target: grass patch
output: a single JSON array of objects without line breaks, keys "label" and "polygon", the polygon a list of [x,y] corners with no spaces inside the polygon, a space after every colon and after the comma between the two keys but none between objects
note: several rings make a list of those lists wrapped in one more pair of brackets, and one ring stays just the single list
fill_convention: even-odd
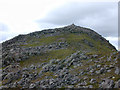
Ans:
[{"label": "grass patch", "polygon": [[58,49],[60,50],[55,50],[44,53],[39,54],[41,55],[34,56],[30,56],[29,59],[25,60],[20,62],[20,66],[22,67],[26,67],[32,64],[40,64],[44,62],[49,62],[49,60],[54,59],[63,59],[75,52],[74,50],[68,49]]}]

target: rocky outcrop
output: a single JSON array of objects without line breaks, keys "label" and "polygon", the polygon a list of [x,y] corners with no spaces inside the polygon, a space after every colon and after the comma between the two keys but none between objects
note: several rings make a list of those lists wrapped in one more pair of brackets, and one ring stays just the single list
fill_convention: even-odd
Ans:
[{"label": "rocky outcrop", "polygon": [[114,81],[109,79],[104,79],[100,85],[99,87],[102,88],[113,88],[114,86]]},{"label": "rocky outcrop", "polygon": [[120,75],[120,68],[116,67],[115,73],[119,75]]},{"label": "rocky outcrop", "polygon": [[2,84],[1,88],[23,88],[21,89],[27,88],[31,89],[32,88],[119,88],[120,86],[120,81],[119,79],[120,71],[118,63],[119,63],[119,55],[115,48],[106,40],[98,34],[92,30],[78,26],[77,26],[73,24],[62,28],[51,29],[35,32],[25,35],[20,35],[14,38],[3,43],[2,61],[3,65],[2,64],[3,73],[1,74],[2,78]]},{"label": "rocky outcrop", "polygon": [[[99,88],[119,88],[119,79],[118,81],[114,81],[110,79],[106,78],[99,82],[97,76],[99,76],[99,77],[106,74],[110,72],[110,74],[112,70],[116,68],[115,65],[107,65],[102,65],[99,63],[103,62],[99,60],[94,61],[92,60],[86,62],[87,58],[88,59],[92,59],[92,56],[88,56],[84,53],[80,53],[80,51],[77,51],[77,52],[71,55],[65,59],[61,60],[59,60],[53,59],[48,62],[44,63],[40,63],[42,64],[36,66],[33,64],[32,64],[28,67],[21,69],[20,68],[19,64],[14,65],[10,65],[3,70],[3,74],[2,76],[4,82],[5,80],[7,81],[2,84],[8,87],[17,87],[21,86],[23,88],[39,88],[37,87],[44,88],[60,88],[64,87],[68,88],[72,88],[76,87],[74,86],[75,84],[77,88],[91,88],[95,87],[92,85],[97,84],[99,84]],[[94,62],[94,65],[89,65],[90,66],[82,69],[79,69],[79,72],[73,73],[72,73],[75,69],[76,68],[83,67],[81,66],[86,65],[89,63],[91,63]],[[94,76],[97,78],[91,78],[90,80],[89,76]],[[40,73],[35,71],[39,69],[41,69]],[[33,83],[33,82],[30,81],[38,80],[39,78],[40,80]],[[108,77],[111,78],[117,78],[111,75],[111,76]],[[47,73],[51,75],[46,76],[45,74]],[[97,70],[97,69],[99,69],[99,74]],[[85,61],[86,63],[82,63]],[[98,78],[101,79],[103,78]],[[99,64],[97,64],[98,62]],[[75,68],[72,68],[73,67]]]}]

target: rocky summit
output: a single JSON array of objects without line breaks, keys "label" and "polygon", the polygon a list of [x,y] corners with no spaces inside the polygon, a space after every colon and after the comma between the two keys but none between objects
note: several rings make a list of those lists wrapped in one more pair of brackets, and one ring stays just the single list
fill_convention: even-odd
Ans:
[{"label": "rocky summit", "polygon": [[73,24],[71,25],[60,28],[50,29],[46,30],[38,31],[24,35],[19,35],[9,40],[2,43],[2,65],[0,69],[2,72],[1,76],[2,82],[0,86],[0,88],[22,88],[20,89],[29,88],[64,88],[116,88],[120,88],[120,52],[117,51],[115,47],[111,44],[103,37],[94,31],[90,29],[78,26],[77,26]]}]

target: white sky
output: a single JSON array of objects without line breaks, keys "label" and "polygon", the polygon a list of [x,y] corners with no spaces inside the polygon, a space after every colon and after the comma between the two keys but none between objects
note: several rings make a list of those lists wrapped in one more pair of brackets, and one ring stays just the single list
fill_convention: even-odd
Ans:
[{"label": "white sky", "polygon": [[[50,28],[59,27],[59,25],[53,25],[45,24],[48,26],[40,26],[40,24],[36,22],[36,21],[46,17],[51,11],[67,3],[75,1],[84,2],[92,1],[99,2],[97,1],[103,2],[101,1],[106,2],[110,1],[113,2],[118,2],[118,0],[0,0],[0,42],[7,40],[19,34],[25,34],[36,31],[42,30],[46,28]],[[110,41],[117,49],[118,47],[118,38],[116,37],[106,37],[106,39]]]}]

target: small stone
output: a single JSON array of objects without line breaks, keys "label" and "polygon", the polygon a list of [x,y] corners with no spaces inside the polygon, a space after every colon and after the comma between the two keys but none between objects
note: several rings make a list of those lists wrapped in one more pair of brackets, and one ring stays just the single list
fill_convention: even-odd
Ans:
[{"label": "small stone", "polygon": [[116,67],[115,74],[120,75],[120,68]]},{"label": "small stone", "polygon": [[88,88],[93,88],[93,85],[88,85]]},{"label": "small stone", "polygon": [[100,68],[101,66],[102,65],[97,65],[97,68]]},{"label": "small stone", "polygon": [[82,86],[81,85],[83,86],[88,84],[84,81],[78,84],[78,86]]},{"label": "small stone", "polygon": [[71,85],[69,86],[66,87],[68,88],[73,88],[75,86]]},{"label": "small stone", "polygon": [[29,67],[32,69],[36,69],[36,68],[33,64]]},{"label": "small stone", "polygon": [[29,88],[35,88],[35,84],[31,83],[33,84],[30,84]]},{"label": "small stone", "polygon": [[99,70],[95,72],[97,73],[95,74],[100,74],[100,70]]},{"label": "small stone", "polygon": [[94,71],[94,69],[90,70],[91,73],[95,72]]},{"label": "small stone", "polygon": [[111,77],[114,79],[116,77]]},{"label": "small stone", "polygon": [[111,72],[111,70],[107,70],[107,72]]},{"label": "small stone", "polygon": [[96,79],[91,79],[90,82],[92,84],[96,83]]}]

